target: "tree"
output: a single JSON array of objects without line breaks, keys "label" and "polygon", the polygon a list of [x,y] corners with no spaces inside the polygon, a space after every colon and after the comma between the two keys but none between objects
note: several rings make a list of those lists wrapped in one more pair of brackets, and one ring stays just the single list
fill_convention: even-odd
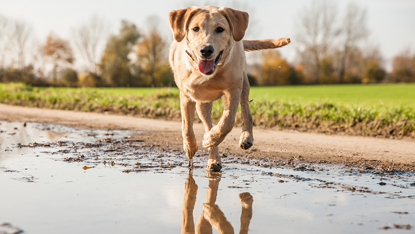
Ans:
[{"label": "tree", "polygon": [[[346,55],[342,47],[336,48],[333,54],[333,58],[335,74],[333,76],[332,83],[361,83],[362,81],[363,72],[365,64],[364,55],[362,51],[359,47],[355,46],[348,46]],[[340,73],[339,71],[343,68],[345,59],[347,62],[347,69],[345,69],[343,74],[343,78],[340,79]]]},{"label": "tree", "polygon": [[101,85],[101,78],[95,73],[93,73],[89,71],[83,71],[85,72],[81,72],[78,77],[79,77],[78,82],[79,86],[84,87],[96,87]]},{"label": "tree", "polygon": [[393,65],[391,75],[391,81],[394,82],[403,82],[401,83],[415,82],[415,54],[413,55],[412,56],[410,52],[411,51],[407,50],[403,52],[394,57],[393,61]]},{"label": "tree", "polygon": [[58,68],[63,68],[68,65],[73,64],[74,60],[73,53],[71,48],[69,42],[65,40],[60,38],[56,35],[52,33],[50,33],[44,45],[43,46],[43,52],[44,54],[47,58],[53,65],[53,79],[55,83],[57,79],[57,76]]},{"label": "tree", "polygon": [[367,60],[363,76],[364,77],[362,81],[364,83],[378,83],[382,81],[385,77],[386,73],[384,69],[381,66],[379,61],[374,59]]},{"label": "tree", "polygon": [[61,71],[61,76],[62,84],[69,87],[76,87],[78,83],[78,75],[77,71],[71,68],[66,68]]},{"label": "tree", "polygon": [[258,81],[260,85],[285,85],[298,84],[298,80],[296,75],[295,70],[286,60],[281,57],[280,53],[276,50],[265,50],[261,52],[262,58],[262,62],[259,68],[258,75]]},{"label": "tree", "polygon": [[9,39],[9,23],[8,19],[1,15],[0,16],[0,68],[4,68],[5,66],[5,57],[7,52],[8,46],[7,46]]},{"label": "tree", "polygon": [[338,13],[337,6],[334,2],[326,0],[313,0],[310,4],[303,8],[299,15],[298,19],[299,19],[297,28],[298,30],[296,36],[297,41],[303,46],[300,49],[300,61],[305,67],[305,72],[312,83],[317,83],[322,72],[323,60],[327,58],[329,52],[333,45],[334,41],[341,31],[336,24],[336,20]]},{"label": "tree", "polygon": [[[160,75],[165,76],[169,74],[164,73],[160,73],[160,68],[168,64],[167,55],[167,42],[162,36],[158,28],[158,17],[153,16],[148,19],[148,22],[152,22],[150,25],[148,33],[144,34],[140,40],[137,44],[136,48],[136,52],[137,66],[139,67],[140,77],[144,80],[143,84],[146,85],[157,86],[162,84],[166,85]],[[167,83],[172,82],[173,78],[171,80],[167,80]]]},{"label": "tree", "polygon": [[121,27],[119,35],[112,35],[109,39],[106,46],[105,50],[100,63],[99,68],[103,78],[107,85],[116,86],[134,86],[137,82],[131,72],[130,60],[129,55],[132,51],[133,46],[135,45],[140,36],[140,33],[136,25],[130,22],[123,20],[121,23]]},{"label": "tree", "polygon": [[386,76],[386,71],[384,68],[384,63],[383,58],[378,48],[380,48],[378,46],[374,46],[372,47],[368,47],[365,52],[364,58],[363,75],[362,83],[378,83],[384,81]]},{"label": "tree", "polygon": [[357,47],[357,43],[366,37],[367,37],[368,33],[366,17],[366,9],[361,8],[357,5],[353,3],[349,3],[347,8],[346,13],[342,21],[341,32],[341,37],[340,42],[341,50],[339,68],[339,82],[343,84],[344,80],[346,71],[349,65],[349,55],[354,47]]},{"label": "tree", "polygon": [[24,68],[25,67],[26,59],[27,54],[29,50],[28,45],[29,40],[33,32],[32,28],[25,22],[21,21],[16,21],[12,23],[11,27],[12,27],[11,32],[10,39],[13,44],[15,48],[15,51],[17,55],[17,61],[18,67],[20,70]]},{"label": "tree", "polygon": [[107,31],[107,27],[104,22],[104,20],[97,15],[94,15],[89,19],[90,20],[77,28],[73,30],[73,36],[76,47],[78,51],[88,63],[89,70],[95,73],[97,72],[98,55],[98,49],[106,37]]}]

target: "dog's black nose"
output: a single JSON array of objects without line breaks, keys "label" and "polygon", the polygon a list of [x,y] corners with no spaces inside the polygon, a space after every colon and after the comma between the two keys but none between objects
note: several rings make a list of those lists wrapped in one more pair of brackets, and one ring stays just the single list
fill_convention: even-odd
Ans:
[{"label": "dog's black nose", "polygon": [[202,56],[206,58],[210,56],[214,53],[214,48],[211,46],[207,46],[203,48],[202,47],[201,52]]}]

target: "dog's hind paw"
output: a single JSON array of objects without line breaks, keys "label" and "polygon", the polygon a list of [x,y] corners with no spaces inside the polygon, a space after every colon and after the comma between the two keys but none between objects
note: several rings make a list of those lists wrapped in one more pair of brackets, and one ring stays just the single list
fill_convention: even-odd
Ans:
[{"label": "dog's hind paw", "polygon": [[250,134],[250,133],[246,131],[241,134],[239,144],[240,148],[246,150],[252,147],[253,145],[254,140],[252,134]]}]

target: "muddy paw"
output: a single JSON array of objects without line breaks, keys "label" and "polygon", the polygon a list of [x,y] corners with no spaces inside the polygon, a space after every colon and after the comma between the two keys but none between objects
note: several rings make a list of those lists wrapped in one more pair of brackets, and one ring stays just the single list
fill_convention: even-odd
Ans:
[{"label": "muddy paw", "polygon": [[252,195],[248,192],[243,193],[239,194],[239,199],[241,204],[243,208],[247,208],[252,207],[253,199]]},{"label": "muddy paw", "polygon": [[[197,145],[196,143],[192,144],[190,144],[186,141],[184,141],[183,144],[183,148],[187,157],[191,160],[193,157],[195,153],[198,149]],[[190,167],[190,163],[189,161],[189,165]]]},{"label": "muddy paw", "polygon": [[246,150],[253,146],[254,139],[253,138],[252,134],[249,134],[251,133],[245,131],[241,134],[239,144],[240,148]]},{"label": "muddy paw", "polygon": [[208,165],[207,170],[213,172],[220,172],[222,168],[222,165],[218,163],[215,163]]}]

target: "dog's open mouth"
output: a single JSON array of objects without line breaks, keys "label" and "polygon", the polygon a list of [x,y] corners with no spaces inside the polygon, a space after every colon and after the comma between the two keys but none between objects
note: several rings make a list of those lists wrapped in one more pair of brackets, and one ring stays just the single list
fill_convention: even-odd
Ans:
[{"label": "dog's open mouth", "polygon": [[218,56],[214,59],[210,60],[201,60],[203,59],[198,60],[198,63],[199,71],[204,74],[209,75],[214,73],[217,65],[222,55],[223,51],[221,51]]}]

